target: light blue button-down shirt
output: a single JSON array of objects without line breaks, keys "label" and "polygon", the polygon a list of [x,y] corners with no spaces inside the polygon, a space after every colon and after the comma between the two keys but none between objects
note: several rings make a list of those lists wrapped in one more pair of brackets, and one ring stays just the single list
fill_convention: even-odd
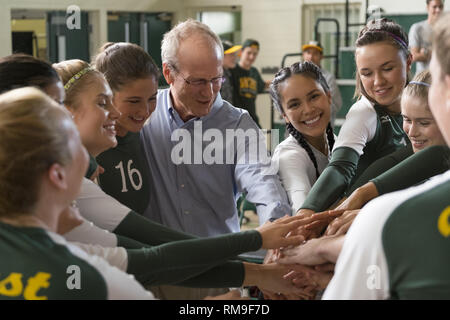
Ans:
[{"label": "light blue button-down shirt", "polygon": [[[200,118],[194,118],[184,122],[172,105],[169,88],[158,92],[156,109],[141,131],[141,137],[149,164],[152,181],[149,205],[144,215],[153,220],[175,229],[201,236],[210,236],[232,232],[238,232],[240,228],[236,205],[236,201],[242,192],[247,193],[247,200],[256,204],[258,216],[261,224],[269,219],[283,216],[291,211],[286,194],[280,183],[276,170],[267,170],[271,164],[254,163],[242,161],[238,139],[226,139],[227,134],[233,133],[237,129],[259,131],[258,127],[246,111],[232,106],[218,95],[208,115]],[[211,140],[220,143],[211,144]],[[224,145],[220,144],[222,138]],[[264,150],[267,154],[264,143]]]}]

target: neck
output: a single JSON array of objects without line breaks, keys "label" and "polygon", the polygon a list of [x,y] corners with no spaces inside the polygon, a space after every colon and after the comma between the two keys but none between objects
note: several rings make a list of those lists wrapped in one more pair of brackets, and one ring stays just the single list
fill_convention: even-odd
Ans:
[{"label": "neck", "polygon": [[195,115],[194,115],[188,111],[186,109],[182,104],[179,104],[172,94],[172,90],[170,90],[170,97],[172,104],[173,108],[176,110],[181,119],[185,122],[193,118],[195,118]]},{"label": "neck", "polygon": [[116,123],[115,129],[116,131],[116,136],[123,137],[128,133],[128,130],[127,130],[118,124]]},{"label": "neck", "polygon": [[247,64],[242,61],[239,61],[239,66],[244,69],[246,70],[250,70],[251,69],[251,65]]},{"label": "neck", "polygon": [[316,149],[325,155],[329,154],[328,153],[327,150],[328,150],[326,146],[327,142],[325,138],[325,135],[322,135],[318,137],[305,136],[305,138],[309,144],[310,144]]},{"label": "neck", "polygon": [[40,217],[33,214],[18,214],[20,215],[15,215],[12,217],[0,217],[0,221],[17,227],[34,227],[41,228],[47,230],[55,231],[56,229],[56,223],[53,227],[53,228],[43,221]]},{"label": "neck", "polygon": [[385,106],[387,113],[391,115],[397,115],[401,113],[401,109],[400,100],[399,100],[388,106]]}]

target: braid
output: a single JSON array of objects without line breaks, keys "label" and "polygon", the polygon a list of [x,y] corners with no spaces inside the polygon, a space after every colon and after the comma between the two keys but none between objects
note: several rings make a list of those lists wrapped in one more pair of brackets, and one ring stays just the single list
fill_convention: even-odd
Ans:
[{"label": "braid", "polygon": [[335,140],[333,130],[330,123],[329,122],[326,131],[327,137],[329,148],[330,153],[331,153],[334,146]]},{"label": "braid", "polygon": [[316,174],[316,178],[318,178],[319,177],[318,166],[316,158],[311,148],[306,141],[301,133],[297,130],[294,127],[291,123],[287,123],[286,126],[288,132],[294,137],[301,147],[303,147],[308,154],[309,158],[313,162],[315,169]]}]

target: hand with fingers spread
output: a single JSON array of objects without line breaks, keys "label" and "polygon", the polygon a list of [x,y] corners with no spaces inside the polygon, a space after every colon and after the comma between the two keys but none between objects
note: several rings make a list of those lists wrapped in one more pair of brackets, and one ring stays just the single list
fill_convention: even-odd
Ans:
[{"label": "hand with fingers spread", "polygon": [[269,249],[276,249],[282,247],[286,247],[294,245],[298,245],[304,241],[304,237],[301,235],[294,235],[286,237],[290,232],[295,230],[307,223],[297,217],[285,216],[285,217],[278,219],[273,222],[267,222],[263,225],[255,229],[259,231],[262,237],[262,248]]},{"label": "hand with fingers spread", "polygon": [[315,213],[311,215],[308,214],[304,215],[296,216],[303,222],[301,227],[293,234],[301,235],[307,240],[319,237],[331,221],[335,218],[341,215],[345,210],[329,210],[319,213]]},{"label": "hand with fingers spread", "polygon": [[343,210],[350,210],[361,209],[366,203],[375,198],[379,196],[378,190],[373,182],[368,182],[351,193],[351,195],[340,204],[336,209]]},{"label": "hand with fingers spread", "polygon": [[324,290],[330,281],[334,273],[328,272],[322,272],[318,271],[313,268],[301,265],[290,265],[292,270],[284,276],[284,279],[291,281],[293,285],[301,289],[305,292],[312,292],[316,293],[317,291]]},{"label": "hand with fingers spread", "polygon": [[291,248],[281,250],[280,258],[277,261],[277,263],[286,264],[294,264],[311,265],[311,266],[323,264],[329,262],[320,255],[319,251],[320,245],[322,241],[320,237],[317,239],[312,239],[308,241],[301,245]]},{"label": "hand with fingers spread", "polygon": [[319,238],[310,240],[299,246],[292,248],[283,249],[277,262],[281,264],[299,264],[312,266],[325,264],[326,263],[335,263],[343,245],[344,236],[326,236]]},{"label": "hand with fingers spread", "polygon": [[306,298],[310,296],[310,294],[306,294],[303,289],[294,286],[290,280],[284,279],[284,276],[292,270],[292,266],[288,265],[274,264],[256,265],[254,264],[244,263],[245,272],[246,276],[244,280],[243,286],[256,285],[261,291],[271,293],[278,293],[286,295],[291,294],[302,296]]},{"label": "hand with fingers spread", "polygon": [[358,209],[354,210],[346,211],[339,217],[333,220],[328,226],[325,232],[325,236],[337,235],[341,235],[346,234],[351,225],[358,214],[360,210]]}]

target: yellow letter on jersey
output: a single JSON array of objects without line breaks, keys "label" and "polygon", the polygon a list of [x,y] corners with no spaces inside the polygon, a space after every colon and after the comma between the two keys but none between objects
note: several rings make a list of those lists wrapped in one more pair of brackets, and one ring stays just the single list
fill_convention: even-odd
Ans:
[{"label": "yellow letter on jersey", "polygon": [[47,288],[51,285],[48,281],[48,280],[51,276],[51,274],[43,272],[39,272],[33,277],[28,279],[27,287],[26,288],[23,295],[26,300],[48,300],[48,296],[38,296],[36,295],[38,291],[42,288]]},{"label": "yellow letter on jersey", "polygon": [[438,229],[441,234],[445,237],[448,237],[450,234],[450,225],[449,221],[450,215],[450,206],[447,207],[447,208],[443,210],[438,219]]},{"label": "yellow letter on jersey", "polygon": [[[10,297],[14,297],[18,296],[22,293],[23,287],[22,280],[22,274],[13,272],[8,277],[1,281],[0,282],[0,295],[8,296]],[[9,288],[7,288],[8,286],[9,284]]]}]

